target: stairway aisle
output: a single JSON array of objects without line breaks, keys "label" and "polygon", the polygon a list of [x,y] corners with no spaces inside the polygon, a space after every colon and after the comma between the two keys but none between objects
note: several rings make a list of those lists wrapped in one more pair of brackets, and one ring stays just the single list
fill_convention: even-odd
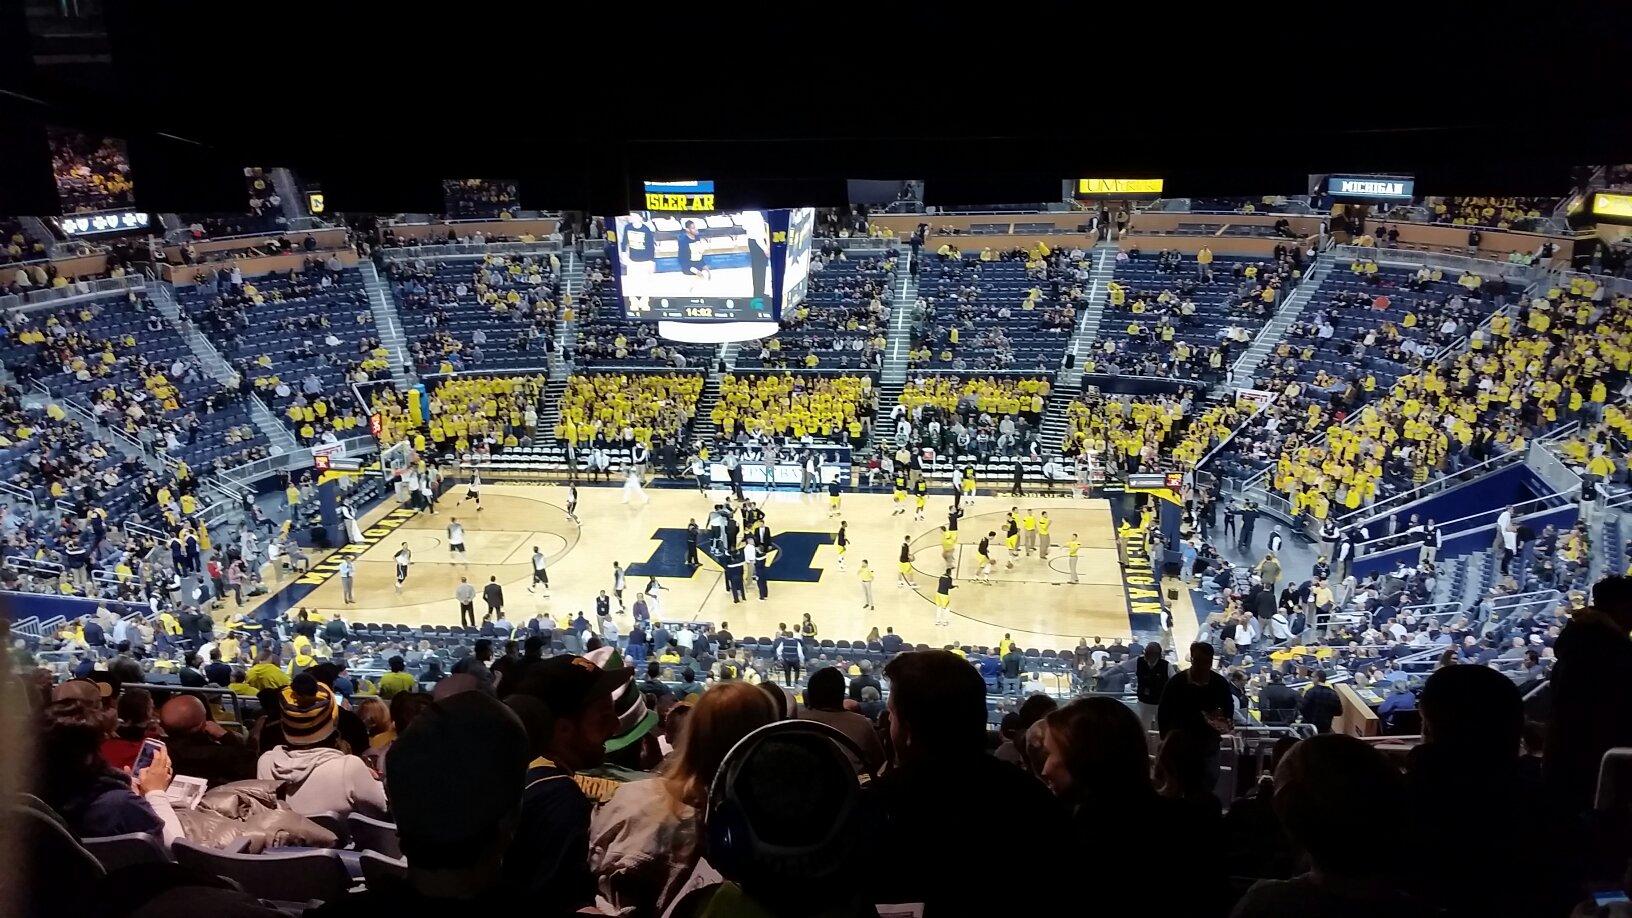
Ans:
[{"label": "stairway aisle", "polygon": [[358,263],[364,280],[377,332],[381,343],[388,351],[392,379],[400,391],[406,391],[410,384],[406,369],[409,365],[405,336],[399,315],[390,294],[372,261],[365,260]]},{"label": "stairway aisle", "polygon": [[1318,255],[1309,272],[1292,292],[1282,302],[1275,314],[1231,367],[1229,378],[1233,386],[1250,388],[1257,370],[1272,351],[1283,339],[1317,289],[1330,272],[1333,264],[1333,256],[1328,253]]},{"label": "stairway aisle", "polygon": [[539,407],[538,438],[552,439],[555,434],[555,428],[561,419],[561,400],[567,387],[567,376],[555,376],[553,372],[541,396],[542,403]]},{"label": "stairway aisle", "polygon": [[1108,295],[1108,285],[1114,273],[1118,248],[1114,242],[1107,241],[1097,244],[1092,251],[1093,267],[1091,271],[1087,302],[1066,351],[1073,358],[1069,369],[1062,369],[1059,375],[1060,387],[1080,390],[1084,359],[1097,339],[1104,308]]},{"label": "stairway aisle", "polygon": [[917,281],[911,270],[913,255],[910,247],[901,250],[898,256],[895,279],[891,293],[891,312],[886,346],[880,370],[880,382],[885,385],[905,383],[908,365],[907,355],[910,345],[913,306],[917,298]]},{"label": "stairway aisle", "polygon": [[1069,405],[1081,395],[1080,372],[1076,375],[1078,382],[1074,385],[1068,385],[1065,381],[1065,374],[1061,373],[1061,381],[1053,387],[1044,414],[1039,433],[1039,441],[1045,455],[1058,453],[1062,447],[1067,429],[1067,410]]},{"label": "stairway aisle", "polygon": [[[181,310],[170,285],[150,279],[146,288],[150,299],[187,344],[206,372],[224,386],[237,387],[238,375],[227,360]],[[274,453],[289,453],[300,446],[293,434],[280,418],[273,414],[256,394],[247,395],[246,405],[252,420],[270,442]]]},{"label": "stairway aisle", "polygon": [[563,302],[573,305],[574,320],[561,322],[558,331],[557,349],[549,355],[549,368],[552,379],[563,377],[571,373],[573,367],[571,356],[575,351],[579,312],[587,306],[581,300],[585,285],[583,260],[575,250],[569,248],[562,256],[561,288]]},{"label": "stairway aisle", "polygon": [[711,416],[713,409],[718,402],[721,389],[722,374],[711,371],[706,375],[704,386],[699,395],[692,427],[692,438],[697,443],[706,443],[712,441],[717,431],[717,426]]}]

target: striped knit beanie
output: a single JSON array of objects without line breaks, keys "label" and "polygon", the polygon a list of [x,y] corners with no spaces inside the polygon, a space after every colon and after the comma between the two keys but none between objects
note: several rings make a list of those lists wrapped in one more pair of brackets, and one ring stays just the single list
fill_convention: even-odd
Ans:
[{"label": "striped knit beanie", "polygon": [[320,683],[308,673],[300,673],[281,692],[281,715],[284,738],[289,746],[309,746],[322,742],[334,733],[337,721],[338,701],[329,687]]}]

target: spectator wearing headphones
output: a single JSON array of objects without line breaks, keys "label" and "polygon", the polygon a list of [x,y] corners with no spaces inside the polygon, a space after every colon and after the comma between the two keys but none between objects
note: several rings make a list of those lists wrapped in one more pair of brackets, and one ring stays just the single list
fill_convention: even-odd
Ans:
[{"label": "spectator wearing headphones", "polygon": [[669,771],[660,778],[626,783],[592,819],[590,838],[590,869],[596,874],[599,894],[619,910],[633,908],[636,914],[662,914],[672,903],[697,862],[702,850],[701,811],[706,804],[709,786],[728,751],[749,732],[775,720],[775,712],[766,693],[741,681],[721,685],[702,695],[691,714]]}]

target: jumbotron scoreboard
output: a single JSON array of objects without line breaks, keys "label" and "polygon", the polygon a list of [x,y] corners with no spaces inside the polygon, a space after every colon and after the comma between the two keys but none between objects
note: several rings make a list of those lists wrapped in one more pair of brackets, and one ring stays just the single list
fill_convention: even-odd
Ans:
[{"label": "jumbotron scoreboard", "polygon": [[814,210],[802,208],[791,210],[749,210],[721,213],[635,211],[615,218],[612,251],[625,317],[639,322],[776,322],[785,310],[804,300],[810,268]]}]

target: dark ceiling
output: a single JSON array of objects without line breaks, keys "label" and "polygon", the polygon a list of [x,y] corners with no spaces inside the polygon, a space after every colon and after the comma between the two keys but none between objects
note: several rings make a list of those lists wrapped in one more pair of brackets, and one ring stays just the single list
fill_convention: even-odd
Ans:
[{"label": "dark ceiling", "polygon": [[423,4],[302,0],[274,3],[104,0],[107,63],[41,62],[37,27],[19,40],[15,7],[0,73],[5,173],[0,212],[48,210],[52,202],[42,126],[59,123],[129,138],[139,203],[152,210],[227,210],[242,206],[242,165],[287,166],[324,187],[332,209],[392,211],[437,209],[443,176],[520,178],[528,206],[616,211],[639,178],[716,178],[725,204],[842,203],[845,178],[925,178],[932,203],[1052,200],[1065,176],[1162,175],[1173,194],[1296,193],[1310,171],[1414,172],[1423,193],[1562,192],[1575,164],[1632,161],[1632,94],[1623,68],[1632,33],[1619,4],[1510,4],[1316,10],[1305,5],[1172,4],[1132,15],[1079,6],[990,5],[999,15],[951,5],[521,3]]}]

